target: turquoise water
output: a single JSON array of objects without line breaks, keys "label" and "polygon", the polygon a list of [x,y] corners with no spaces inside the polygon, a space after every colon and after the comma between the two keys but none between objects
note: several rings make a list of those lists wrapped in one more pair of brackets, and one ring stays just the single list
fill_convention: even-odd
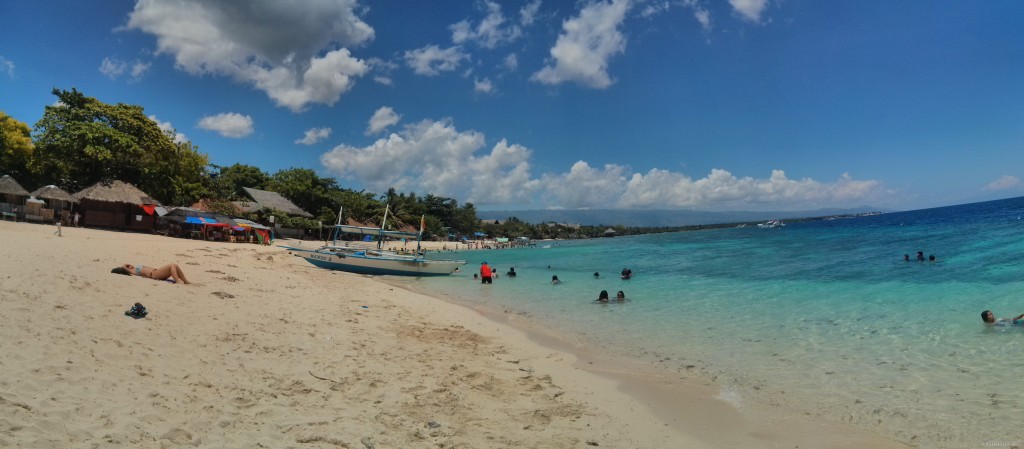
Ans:
[{"label": "turquoise water", "polygon": [[[980,321],[980,311],[990,309],[1003,318],[1024,312],[1024,197],[984,203],[839,220],[794,223],[778,229],[740,228],[565,242],[543,242],[538,248],[463,252],[456,255],[468,259],[467,271],[449,278],[410,281],[410,287],[469,305],[510,311],[575,343],[616,356],[654,362],[659,369],[712,379],[741,408],[746,401],[780,404],[797,411],[859,425],[922,447],[978,447],[989,441],[1022,441],[1024,433],[1018,430],[1024,399],[1024,328],[989,328]],[[501,274],[491,286],[474,282],[471,275],[485,260]],[[594,304],[599,290],[624,291],[629,300],[622,304]],[[919,252],[936,255],[938,262],[903,262],[902,255]],[[622,281],[617,274],[626,266],[634,272],[633,280]],[[510,266],[517,270],[516,278],[503,276]],[[558,275],[563,284],[551,285],[551,275]]]}]

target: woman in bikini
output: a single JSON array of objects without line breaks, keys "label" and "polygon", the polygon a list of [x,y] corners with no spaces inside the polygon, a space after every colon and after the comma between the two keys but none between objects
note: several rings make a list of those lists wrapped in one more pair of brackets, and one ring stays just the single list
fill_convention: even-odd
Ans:
[{"label": "woman in bikini", "polygon": [[140,276],[156,280],[165,280],[169,278],[178,283],[189,284],[189,282],[178,265],[173,263],[157,268],[136,264],[125,264],[112,270],[112,273]]}]

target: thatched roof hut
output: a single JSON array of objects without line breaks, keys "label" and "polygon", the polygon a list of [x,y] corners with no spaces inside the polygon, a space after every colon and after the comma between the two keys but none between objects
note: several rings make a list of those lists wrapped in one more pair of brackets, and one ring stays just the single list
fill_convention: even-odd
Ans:
[{"label": "thatched roof hut", "polygon": [[257,203],[258,203],[261,209],[267,209],[278,210],[287,214],[297,216],[308,218],[312,218],[314,216],[303,210],[287,199],[278,193],[251,188],[244,188],[244,191]]},{"label": "thatched roof hut", "polygon": [[100,182],[84,189],[72,196],[78,201],[89,200],[101,202],[120,203],[139,205],[160,205],[160,203],[133,185],[119,180],[115,180],[110,182]]},{"label": "thatched roof hut", "polygon": [[122,181],[115,181],[109,182],[101,182],[75,193],[72,197],[80,202],[85,226],[111,227],[121,229],[153,230],[155,207],[161,204],[133,185]]},{"label": "thatched roof hut", "polygon": [[40,188],[32,192],[31,195],[36,198],[41,199],[53,200],[67,202],[78,202],[72,195],[60,188],[54,185],[49,185]]},{"label": "thatched roof hut", "polygon": [[19,196],[28,196],[29,192],[22,187],[19,183],[8,175],[0,176],[0,194]]}]

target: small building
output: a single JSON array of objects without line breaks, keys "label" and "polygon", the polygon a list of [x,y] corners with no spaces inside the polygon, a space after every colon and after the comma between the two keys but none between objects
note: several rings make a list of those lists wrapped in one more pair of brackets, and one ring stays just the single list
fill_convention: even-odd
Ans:
[{"label": "small building", "polygon": [[[246,187],[244,190],[257,205],[256,210],[265,211],[275,210],[283,212],[291,216],[296,216],[306,218],[313,218],[313,215],[303,210],[286,198],[278,193]],[[251,205],[246,208],[252,210]]]},{"label": "small building", "polygon": [[71,194],[54,185],[49,185],[40,188],[32,192],[31,197],[44,201],[44,205],[40,211],[43,221],[49,222],[60,220],[67,223],[73,205],[77,202]]},{"label": "small building", "polygon": [[605,237],[614,237],[618,234],[617,233],[614,229],[610,228],[608,228],[603,232],[602,236]]},{"label": "small building", "polygon": [[133,185],[119,180],[107,182],[100,182],[72,195],[80,204],[79,209],[82,213],[82,225],[106,228],[150,231],[154,229],[156,208],[160,203]]},{"label": "small building", "polygon": [[29,192],[25,189],[15,180],[7,175],[5,175],[0,178],[0,213],[3,219],[11,219],[17,216],[24,216],[24,208],[26,201],[29,197]]}]

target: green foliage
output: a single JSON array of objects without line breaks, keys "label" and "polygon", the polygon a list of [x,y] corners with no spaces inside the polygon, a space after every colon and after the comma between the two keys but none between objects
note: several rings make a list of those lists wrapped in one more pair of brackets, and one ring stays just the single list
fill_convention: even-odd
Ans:
[{"label": "green foliage", "polygon": [[31,175],[28,165],[34,150],[29,126],[25,123],[17,120],[0,111],[0,175],[6,174],[23,183],[27,182]]},{"label": "green foliage", "polygon": [[243,187],[254,188],[266,191],[270,182],[270,177],[258,167],[236,163],[226,167],[211,165],[216,172],[212,174],[210,193],[212,197],[236,200],[244,198]]},{"label": "green foliage", "polygon": [[75,90],[65,91],[54,89],[52,93],[60,99],[57,105],[45,107],[44,115],[34,126],[36,147],[30,167],[43,183],[56,184],[70,191],[76,191],[100,181],[118,179],[135,185],[161,202],[174,203],[195,201],[206,190],[204,183],[208,158],[189,143],[176,144],[173,140],[173,132],[165,132],[152,120],[145,115],[142,106],[121,104],[108,105]]}]

